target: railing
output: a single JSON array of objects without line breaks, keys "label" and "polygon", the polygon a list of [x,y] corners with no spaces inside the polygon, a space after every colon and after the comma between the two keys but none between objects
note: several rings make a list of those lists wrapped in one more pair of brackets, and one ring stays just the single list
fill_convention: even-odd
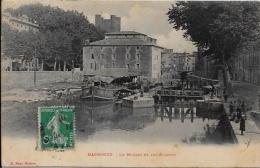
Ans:
[{"label": "railing", "polygon": [[195,90],[191,91],[193,90],[170,90],[165,89],[161,90],[158,90],[157,89],[156,94],[158,94],[162,96],[203,96],[203,91]]}]

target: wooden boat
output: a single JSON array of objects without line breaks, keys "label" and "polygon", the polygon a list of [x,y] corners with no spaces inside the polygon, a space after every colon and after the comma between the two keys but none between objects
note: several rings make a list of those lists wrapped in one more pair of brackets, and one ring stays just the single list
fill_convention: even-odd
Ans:
[{"label": "wooden boat", "polygon": [[115,93],[119,90],[117,89],[113,89],[105,88],[94,86],[89,86],[91,87],[86,87],[82,88],[82,91],[81,98],[85,100],[92,101],[112,101],[116,100]]}]

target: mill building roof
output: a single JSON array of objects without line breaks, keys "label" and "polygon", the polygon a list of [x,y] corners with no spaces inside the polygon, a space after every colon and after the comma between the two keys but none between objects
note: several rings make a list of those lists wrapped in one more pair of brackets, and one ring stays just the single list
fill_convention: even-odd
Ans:
[{"label": "mill building roof", "polygon": [[119,31],[121,32],[116,32],[108,33],[104,34],[107,36],[120,35],[118,36],[131,35],[142,35],[148,38],[133,37],[129,38],[130,37],[120,38],[106,38],[102,40],[97,41],[89,43],[88,45],[91,46],[132,46],[153,46],[158,47],[164,49],[155,43],[156,39],[151,38],[144,34],[133,31]]},{"label": "mill building roof", "polygon": [[120,32],[115,32],[105,33],[105,35],[145,35],[145,34],[133,31],[118,31]]}]

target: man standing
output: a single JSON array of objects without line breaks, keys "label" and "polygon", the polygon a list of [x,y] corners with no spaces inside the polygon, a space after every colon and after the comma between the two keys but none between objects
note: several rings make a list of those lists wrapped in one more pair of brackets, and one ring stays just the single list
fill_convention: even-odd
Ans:
[{"label": "man standing", "polygon": [[240,127],[241,135],[243,135],[243,133],[245,130],[245,119],[243,115],[240,120]]}]

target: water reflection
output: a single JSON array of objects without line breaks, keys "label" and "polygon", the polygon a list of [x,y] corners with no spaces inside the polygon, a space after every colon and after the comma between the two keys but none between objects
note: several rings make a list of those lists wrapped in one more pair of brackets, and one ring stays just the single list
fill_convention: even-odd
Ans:
[{"label": "water reflection", "polygon": [[97,141],[108,142],[147,143],[185,143],[190,144],[203,143],[234,143],[235,139],[232,133],[230,124],[226,116],[222,115],[221,110],[200,111],[190,104],[170,106],[171,105],[158,106],[151,108],[146,108],[136,109],[126,108],[110,103],[96,103],[92,104],[75,98],[63,101],[59,100],[43,101],[25,104],[23,103],[17,103],[13,104],[16,108],[11,111],[3,113],[4,121],[9,121],[4,123],[5,130],[5,134],[9,134],[13,136],[35,136],[35,130],[37,130],[36,119],[37,121],[37,108],[44,106],[51,106],[55,105],[59,106],[66,105],[71,105],[75,106],[76,124],[76,135],[77,141],[92,142],[99,142]]},{"label": "water reflection", "polygon": [[168,121],[171,122],[172,122],[172,120],[180,119],[182,123],[183,123],[185,119],[191,120],[190,121],[192,124],[194,120],[194,114],[196,109],[195,107],[189,108],[175,108],[172,106],[155,106],[154,108],[156,116],[161,118],[161,121],[164,121],[165,118],[170,120]]},{"label": "water reflection", "polygon": [[168,106],[158,106],[151,108],[146,108],[134,109],[122,107],[118,105],[99,103],[93,105],[82,101],[76,104],[77,134],[80,140],[89,141],[115,141],[139,143],[142,142],[148,143],[165,142],[177,142],[190,144],[199,143],[234,143],[234,137],[232,135],[230,124],[226,117],[218,118],[214,119],[198,116],[195,106],[184,107],[184,108]]}]

